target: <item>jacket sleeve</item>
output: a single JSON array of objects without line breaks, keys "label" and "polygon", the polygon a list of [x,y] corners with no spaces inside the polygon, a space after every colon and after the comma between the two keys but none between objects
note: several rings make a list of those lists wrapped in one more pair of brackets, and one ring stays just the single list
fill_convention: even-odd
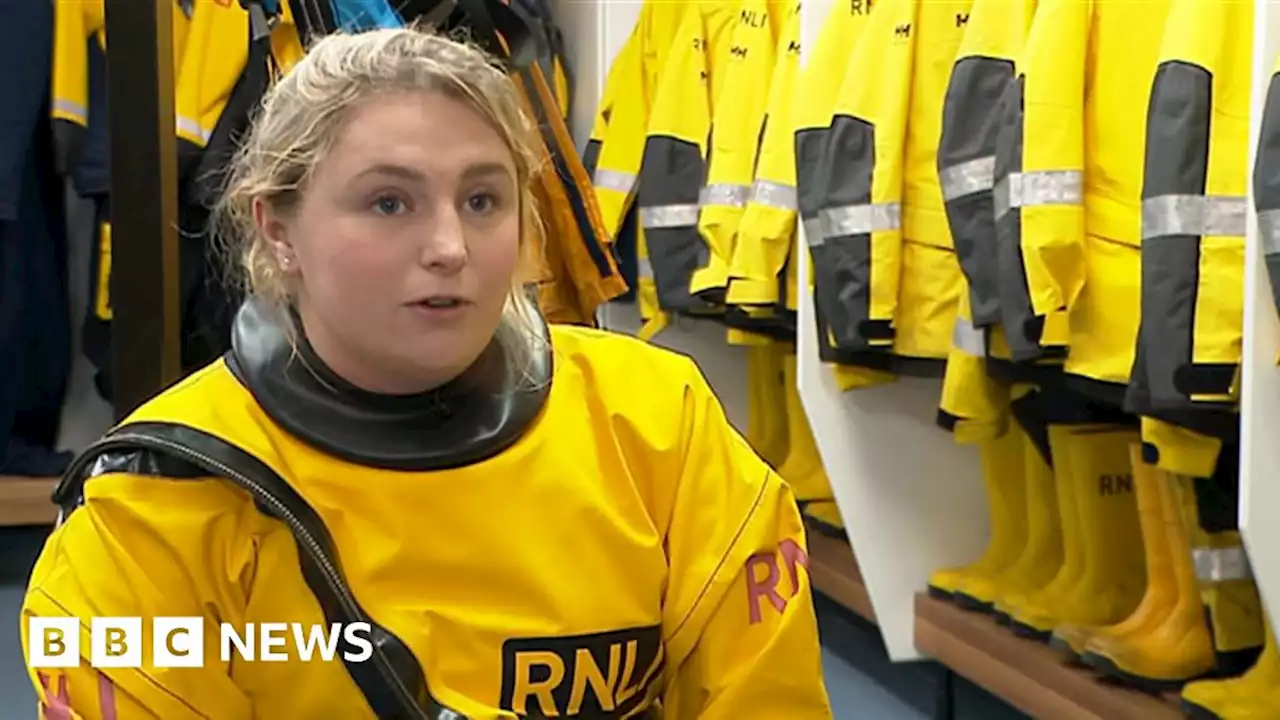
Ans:
[{"label": "jacket sleeve", "polygon": [[893,322],[897,307],[902,243],[901,218],[904,174],[904,146],[912,76],[917,0],[885,0],[876,3],[848,65],[851,69],[877,68],[873,83],[859,70],[848,73],[838,95],[819,171],[821,245],[811,246],[819,299],[833,298],[831,305],[823,310],[837,346],[845,351],[892,347],[894,336]]},{"label": "jacket sleeve", "polygon": [[1270,280],[1276,312],[1280,314],[1280,60],[1277,64],[1269,81],[1263,108],[1262,125],[1257,147],[1252,181],[1258,228],[1258,237]]},{"label": "jacket sleeve", "polygon": [[705,177],[707,140],[711,124],[708,69],[706,59],[707,41],[702,14],[694,8],[686,12],[667,57],[657,89],[645,139],[638,201],[641,223],[660,308],[665,311],[691,308],[689,284],[694,272],[707,264],[707,247],[697,229],[700,191]]},{"label": "jacket sleeve", "polygon": [[[646,129],[649,118],[651,98],[645,93],[645,68],[642,62],[644,36],[634,34],[611,66],[608,78],[613,100],[593,175],[593,181],[606,237],[615,237],[634,198],[644,150]],[[646,6],[636,28],[644,28]]]},{"label": "jacket sleeve", "polygon": [[1084,103],[1087,57],[1093,0],[1046,0],[1039,5],[1026,44],[1020,72],[1024,77],[1023,149],[1021,173],[1012,174],[1005,185],[997,189],[997,215],[1004,211],[1020,213],[1021,228],[1020,241],[1032,312],[1040,318],[1071,307],[1084,284],[1084,220],[1083,191],[1084,147]]},{"label": "jacket sleeve", "polygon": [[[758,293],[750,293],[751,286],[771,286],[776,297],[777,279],[787,261],[796,228],[796,167],[793,140],[795,124],[793,113],[796,103],[796,83],[800,67],[800,14],[796,11],[789,19],[778,43],[767,108],[762,127],[760,148],[753,185],[739,228],[730,270],[732,282],[726,301],[731,304],[750,304]],[[736,297],[739,290],[747,290],[747,297]]]},{"label": "jacket sleeve", "polygon": [[832,717],[822,679],[819,642],[812,600],[804,529],[793,495],[784,481],[761,459],[729,423],[716,397],[691,362],[681,418],[684,457],[666,535],[671,580],[664,599],[664,637],[669,671],[664,704],[672,717],[691,718],[782,717],[798,720],[818,720]]},{"label": "jacket sleeve", "polygon": [[965,35],[950,77],[944,103],[942,128],[937,157],[939,180],[956,253],[967,283],[973,323],[980,328],[996,323],[999,319],[995,264],[993,190],[999,100],[1015,76],[1014,59],[1025,34],[1021,13],[1013,12],[1009,4],[998,0],[976,0],[972,5]]},{"label": "jacket sleeve", "polygon": [[196,2],[180,69],[176,71],[175,109],[176,130],[179,141],[179,172],[185,176],[208,143],[248,59],[248,14],[238,3]]},{"label": "jacket sleeve", "polygon": [[1242,342],[1244,243],[1247,215],[1247,152],[1252,60],[1248,43],[1237,39],[1252,36],[1253,5],[1237,3],[1201,3],[1194,0],[1175,0],[1169,11],[1159,65],[1153,83],[1147,119],[1142,201],[1142,320],[1140,338],[1153,402],[1165,406],[1204,401],[1232,404],[1231,388],[1240,359]]},{"label": "jacket sleeve", "polygon": [[[221,662],[216,643],[206,642],[203,668],[156,668],[148,647],[143,647],[141,668],[91,668],[90,617],[131,617],[206,617],[207,633],[248,594],[254,570],[253,540],[259,534],[251,503],[241,502],[228,483],[116,473],[93,477],[85,485],[85,499],[50,536],[33,569],[22,607],[22,641],[28,668],[42,646],[57,653],[58,633],[40,629],[32,636],[30,619],[79,618],[81,664],[70,669],[33,668],[28,671],[40,700],[50,713],[44,717],[77,717],[85,720],[186,719],[252,716],[251,702],[232,681],[228,666]],[[232,505],[244,507],[244,512],[217,511]]]}]

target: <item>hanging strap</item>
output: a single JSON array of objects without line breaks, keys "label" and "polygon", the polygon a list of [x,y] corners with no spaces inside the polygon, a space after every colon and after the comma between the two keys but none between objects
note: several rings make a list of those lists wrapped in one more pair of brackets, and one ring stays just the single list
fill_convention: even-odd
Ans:
[{"label": "hanging strap", "polygon": [[439,704],[430,695],[423,670],[409,648],[391,632],[374,622],[359,604],[343,576],[333,540],[322,520],[289,482],[256,457],[212,434],[174,423],[147,422],[122,425],[81,453],[68,469],[53,494],[53,501],[60,507],[59,526],[83,503],[83,488],[97,460],[107,454],[145,452],[197,468],[203,473],[226,480],[250,493],[261,512],[285,524],[295,536],[302,573],[328,624],[369,623],[373,654],[365,663],[346,660],[346,654],[354,650],[343,636],[338,645],[346,668],[379,720],[466,720],[464,716]]}]

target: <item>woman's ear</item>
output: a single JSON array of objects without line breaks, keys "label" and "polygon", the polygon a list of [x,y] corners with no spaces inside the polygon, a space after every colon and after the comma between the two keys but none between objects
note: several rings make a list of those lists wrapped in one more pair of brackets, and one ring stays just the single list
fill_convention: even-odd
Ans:
[{"label": "woman's ear", "polygon": [[294,270],[296,265],[294,252],[292,248],[286,223],[281,219],[273,207],[264,198],[255,198],[252,205],[253,219],[258,232],[267,240],[281,269],[287,272]]}]

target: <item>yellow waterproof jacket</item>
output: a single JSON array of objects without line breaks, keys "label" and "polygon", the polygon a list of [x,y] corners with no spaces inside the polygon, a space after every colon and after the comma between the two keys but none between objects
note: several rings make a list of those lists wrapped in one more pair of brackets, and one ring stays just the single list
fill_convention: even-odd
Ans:
[{"label": "yellow waterproof jacket", "polygon": [[1031,313],[1006,324],[1012,344],[1062,345],[1064,337],[1051,337],[1043,325],[1054,312],[1067,311],[1070,315],[1068,372],[1100,383],[1127,383],[1137,328],[1142,163],[1146,110],[1169,2],[1042,0],[1025,47],[1022,167],[1003,187],[996,204],[1019,217],[1018,236]]},{"label": "yellow waterproof jacket", "polygon": [[1015,63],[1035,11],[1035,0],[975,0],[969,14],[965,34],[949,81],[937,158],[939,178],[957,257],[967,281],[967,292],[961,295],[946,368],[939,410],[939,423],[953,430],[958,442],[976,442],[998,437],[1007,425],[1010,391],[987,372],[985,327],[998,327],[999,311],[993,196],[996,145],[1000,126],[1000,99],[1015,81]]},{"label": "yellow waterproof jacket", "polygon": [[1280,59],[1278,59],[1269,82],[1262,113],[1262,125],[1254,160],[1253,183],[1255,210],[1257,214],[1258,236],[1271,285],[1276,310],[1280,314]]},{"label": "yellow waterproof jacket", "polygon": [[[832,365],[839,387],[846,390],[891,381],[893,376],[880,370],[836,364],[838,354],[833,334],[829,330],[823,309],[833,304],[830,299],[818,299],[818,292],[831,292],[831,284],[816,282],[817,263],[822,257],[823,235],[819,215],[827,180],[824,168],[826,135],[830,131],[835,104],[851,65],[850,59],[877,4],[856,0],[848,3],[833,3],[824,19],[817,38],[798,78],[799,92],[806,100],[802,103],[791,102],[793,109],[791,133],[794,146],[794,181],[796,189],[796,215],[804,228],[805,248],[792,243],[792,265],[797,264],[799,253],[809,250],[811,261],[808,292],[813,295],[819,331],[821,360]],[[743,222],[747,232],[777,226]]]},{"label": "yellow waterproof jacket", "polygon": [[663,311],[704,311],[709,305],[690,294],[690,282],[695,272],[709,265],[709,250],[698,231],[699,202],[705,177],[712,110],[728,74],[720,63],[729,57],[734,23],[738,17],[737,0],[720,0],[690,5],[667,59],[651,113],[645,146],[637,201],[660,306]]},{"label": "yellow waterproof jacket", "polygon": [[177,90],[174,100],[180,156],[198,155],[207,144],[245,66],[248,56],[248,12],[237,2],[211,1],[195,3],[187,42],[188,50],[180,67],[176,68]]},{"label": "yellow waterproof jacket", "polygon": [[[905,149],[916,32],[917,0],[877,0],[849,60],[849,69],[837,97],[815,173],[815,191],[820,194],[817,216],[820,232],[807,235],[813,262],[817,304],[837,347],[843,350],[891,349],[894,338],[893,320],[897,308],[901,263],[901,222]],[[871,77],[863,68],[877,68]],[[798,165],[809,159],[798,156]]]},{"label": "yellow waterproof jacket", "polygon": [[690,293],[705,296],[710,302],[723,302],[740,221],[750,195],[763,124],[768,108],[772,76],[777,60],[777,41],[792,17],[799,15],[799,3],[792,0],[742,0],[727,55],[723,59],[724,85],[713,106],[711,140],[706,181],[700,199],[699,231],[710,250],[708,267],[696,271],[690,282]]},{"label": "yellow waterproof jacket", "polygon": [[937,160],[945,99],[952,69],[967,27],[972,0],[932,0],[919,3],[913,33],[917,34],[912,72],[910,110],[905,141],[901,245],[898,250],[900,273],[896,311],[892,318],[894,333],[893,353],[899,357],[927,361],[903,365],[904,371],[917,364],[920,372],[941,376],[950,345],[959,296],[965,291],[964,278],[957,261],[937,171]]},{"label": "yellow waterproof jacket", "polygon": [[542,171],[535,177],[534,192],[545,230],[538,239],[540,246],[531,248],[531,255],[544,263],[526,280],[539,284],[539,306],[552,322],[593,325],[599,305],[625,292],[626,285],[609,250],[597,200],[588,175],[577,154],[566,124],[560,114],[554,94],[538,66],[534,63],[515,76],[527,114],[536,120],[542,132],[542,142],[538,150],[542,156]]},{"label": "yellow waterproof jacket", "polygon": [[640,315],[647,322],[640,335],[650,337],[665,326],[666,318],[659,308],[644,230],[632,215],[650,115],[659,80],[680,24],[690,9],[685,3],[645,2],[630,37],[610,67],[601,107],[596,115],[600,130],[598,150],[591,158],[590,169],[606,237],[611,241],[621,233],[625,224],[634,229],[637,260],[637,298]]},{"label": "yellow waterproof jacket", "polygon": [[[1142,248],[1141,323],[1136,360],[1125,400],[1128,410],[1226,440],[1236,435],[1237,421],[1232,386],[1239,366],[1242,347],[1244,242],[1247,220],[1247,150],[1251,107],[1252,45],[1239,39],[1252,37],[1254,7],[1247,3],[1200,3],[1193,0],[1174,0],[1169,12],[1147,118],[1146,149],[1142,197]],[[1158,448],[1160,466],[1177,473],[1176,447]]]},{"label": "yellow waterproof jacket", "polygon": [[[800,42],[801,14],[794,10],[788,18],[777,44],[766,109],[759,132],[759,152],[754,164],[755,174],[737,230],[729,272],[730,283],[726,298],[728,305],[779,305],[779,277],[788,262],[796,226],[796,175],[794,136],[800,69]],[[703,207],[703,220],[712,208]]]},{"label": "yellow waterproof jacket", "polygon": [[690,8],[684,4],[646,0],[630,39],[611,67],[605,95],[612,98],[612,107],[593,177],[603,224],[608,238],[616,235],[634,198],[644,151],[646,132],[658,82],[680,25]]},{"label": "yellow waterproof jacket", "polygon": [[[466,717],[636,717],[660,701],[665,718],[772,717],[817,720],[831,718],[823,684],[803,528],[791,491],[733,428],[693,361],[633,339],[575,327],[551,330],[556,357],[552,390],[537,421],[513,446],[480,463],[433,471],[378,469],[349,462],[301,442],[270,419],[222,360],[196,373],[135,411],[125,423],[178,422],[230,442],[283,476],[322,521],[351,591],[370,618],[399,637],[421,667],[432,699]],[[326,620],[300,569],[300,545],[286,525],[259,511],[248,491],[218,478],[159,476],[185,473],[186,464],[170,462],[158,466],[101,463],[84,487],[84,500],[50,536],[31,576],[22,617],[82,618],[81,652],[90,652],[90,616],[199,617],[216,633],[218,624],[297,623],[304,635]],[[372,718],[371,710],[339,657],[303,659],[293,641],[274,648],[288,657],[284,662],[224,662],[215,639],[205,643],[203,668],[159,667],[147,642],[139,667],[29,670],[44,707],[89,720],[236,718]],[[23,622],[26,657],[43,638],[28,636]],[[637,383],[613,382],[624,374]]]},{"label": "yellow waterproof jacket", "polygon": [[[51,113],[54,120],[85,126],[88,121],[88,67],[87,44],[93,38],[105,46],[104,29],[105,21],[103,0],[56,0],[54,4],[54,48],[53,52]],[[175,35],[178,27],[185,27],[185,23],[175,22]]]}]

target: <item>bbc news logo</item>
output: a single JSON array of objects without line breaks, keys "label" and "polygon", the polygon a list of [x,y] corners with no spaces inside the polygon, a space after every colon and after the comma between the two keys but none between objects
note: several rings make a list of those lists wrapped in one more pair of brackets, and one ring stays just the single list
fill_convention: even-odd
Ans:
[{"label": "bbc news logo", "polygon": [[[161,667],[166,668],[203,667],[206,661],[206,621],[199,617],[154,617],[146,625],[141,617],[97,617],[90,620],[90,651],[87,656],[92,667],[107,668]],[[333,624],[329,625],[294,623],[251,623],[240,626],[222,622],[218,629],[218,653],[222,663],[234,660],[255,662],[324,661],[364,662],[371,658],[373,650],[370,623]],[[30,617],[28,621],[30,644],[30,666],[34,668],[75,668],[81,664],[82,621],[78,618]]]}]

